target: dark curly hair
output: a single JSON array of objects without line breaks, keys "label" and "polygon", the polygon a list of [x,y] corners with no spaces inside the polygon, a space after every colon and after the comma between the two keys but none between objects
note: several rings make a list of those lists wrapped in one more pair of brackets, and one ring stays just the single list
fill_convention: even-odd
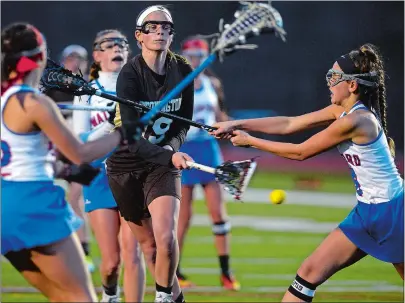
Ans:
[{"label": "dark curly hair", "polygon": [[386,83],[385,85],[386,74],[385,74],[383,58],[378,48],[374,44],[367,43],[357,49],[350,52],[349,55],[356,67],[359,68],[362,73],[377,72],[377,82],[378,86],[375,88],[370,88],[359,84],[359,90],[360,98],[368,108],[376,113],[379,117],[390,147],[391,154],[395,157],[395,144],[392,138],[388,137],[387,118]]}]

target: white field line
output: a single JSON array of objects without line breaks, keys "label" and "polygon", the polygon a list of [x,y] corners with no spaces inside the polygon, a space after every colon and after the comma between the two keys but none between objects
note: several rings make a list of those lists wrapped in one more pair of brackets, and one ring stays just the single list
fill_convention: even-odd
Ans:
[{"label": "white field line", "polygon": [[[233,215],[229,218],[233,227],[246,227],[261,231],[295,232],[300,233],[313,233],[324,234],[329,232],[336,228],[339,223],[337,222],[318,222],[311,219],[301,218],[291,218],[285,217],[281,218],[275,217],[263,217],[243,215]],[[211,226],[210,218],[206,215],[197,214],[193,216],[192,225],[197,226]]]},{"label": "white field line", "polygon": [[[342,208],[352,208],[357,202],[355,194],[339,193],[330,193],[307,191],[286,191],[286,199],[284,203],[296,205],[305,205],[318,206]],[[269,195],[272,189],[264,189],[248,188],[245,192],[242,197],[243,202],[248,203],[269,203]],[[204,200],[204,195],[201,187],[196,187],[194,197],[199,200]],[[223,191],[225,200],[234,203],[240,203],[239,201],[235,201],[231,195]]]},{"label": "white field line", "polygon": [[[319,244],[325,238],[317,235],[309,236],[302,236],[298,238],[277,236],[270,235],[266,236],[265,235],[261,236],[248,236],[232,235],[231,240],[233,244],[241,244],[245,245],[256,244],[262,244],[265,242],[275,244]],[[207,244],[212,245],[214,238],[213,234],[212,236],[198,236],[187,238],[186,242],[192,244]]]}]

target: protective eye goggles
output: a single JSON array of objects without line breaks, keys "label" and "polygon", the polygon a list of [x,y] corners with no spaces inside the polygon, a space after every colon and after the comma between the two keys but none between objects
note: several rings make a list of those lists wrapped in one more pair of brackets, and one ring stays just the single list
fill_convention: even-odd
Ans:
[{"label": "protective eye goggles", "polygon": [[375,72],[359,74],[345,74],[344,72],[337,70],[331,69],[327,72],[326,76],[326,80],[328,87],[332,87],[335,86],[341,82],[346,81],[351,81],[351,80],[355,81],[359,84],[360,84],[371,87],[377,87],[378,84],[376,82],[365,80],[358,77],[366,77],[373,78],[377,76],[377,73]]},{"label": "protective eye goggles", "polygon": [[135,28],[145,34],[154,33],[158,31],[159,25],[163,31],[168,31],[169,36],[174,34],[174,25],[172,22],[168,21],[146,21],[142,26],[138,26]]},{"label": "protective eye goggles", "polygon": [[127,39],[123,38],[119,37],[121,38],[116,37],[118,38],[106,38],[94,43],[93,48],[94,50],[105,51],[108,49],[111,49],[117,46],[124,51],[129,49],[129,45]]}]

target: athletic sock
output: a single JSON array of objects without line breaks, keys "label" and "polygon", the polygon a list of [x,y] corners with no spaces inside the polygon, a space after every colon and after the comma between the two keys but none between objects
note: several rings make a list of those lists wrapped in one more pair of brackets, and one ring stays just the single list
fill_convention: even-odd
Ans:
[{"label": "athletic sock", "polygon": [[175,303],[185,303],[185,301],[182,291],[177,298],[176,300],[175,298]]},{"label": "athletic sock", "polygon": [[159,292],[163,292],[167,294],[171,294],[172,292],[172,288],[173,286],[164,287],[159,285],[160,284],[156,283],[156,291]]},{"label": "athletic sock", "polygon": [[89,256],[90,254],[90,250],[89,243],[85,242],[82,242],[81,245],[86,256]]},{"label": "athletic sock", "polygon": [[113,296],[117,294],[117,284],[112,286],[106,287],[108,286],[103,285],[104,292],[109,296]]},{"label": "athletic sock", "polygon": [[229,277],[230,273],[229,268],[229,255],[221,255],[220,257],[219,255],[219,260],[222,274]]}]

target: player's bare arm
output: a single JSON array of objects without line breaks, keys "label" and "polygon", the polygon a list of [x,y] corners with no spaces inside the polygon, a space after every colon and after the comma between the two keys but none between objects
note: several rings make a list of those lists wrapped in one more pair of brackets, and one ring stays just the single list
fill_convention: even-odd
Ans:
[{"label": "player's bare arm", "polygon": [[319,126],[325,126],[329,125],[338,118],[343,111],[339,106],[331,105],[330,106],[314,112],[294,117],[281,116],[261,118],[255,119],[237,120],[217,123],[212,126],[219,128],[219,129],[213,132],[213,135],[218,136],[236,129],[248,131],[254,131],[276,135],[283,135],[295,133]]},{"label": "player's bare arm", "polygon": [[27,97],[26,105],[27,115],[47,136],[64,155],[75,164],[87,163],[104,156],[115,148],[120,143],[121,135],[117,132],[112,133],[100,139],[83,144],[69,129],[60,112],[54,103],[49,97],[32,94]]},{"label": "player's bare arm", "polygon": [[305,160],[332,148],[342,142],[353,138],[357,124],[357,119],[352,117],[345,117],[335,121],[329,127],[313,136],[301,144],[297,144],[277,142],[260,139],[249,135],[245,132],[238,130],[233,132],[234,136],[231,140],[234,145],[249,145],[255,148],[265,151],[287,158],[295,160]]}]

